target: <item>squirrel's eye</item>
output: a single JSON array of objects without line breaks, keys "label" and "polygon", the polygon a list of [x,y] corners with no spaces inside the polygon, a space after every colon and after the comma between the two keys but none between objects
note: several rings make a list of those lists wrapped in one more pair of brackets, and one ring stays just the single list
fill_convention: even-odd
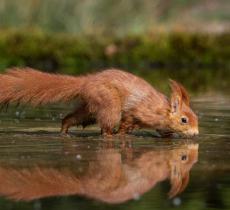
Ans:
[{"label": "squirrel's eye", "polygon": [[181,120],[181,122],[185,124],[188,123],[188,119],[186,117],[182,117]]}]

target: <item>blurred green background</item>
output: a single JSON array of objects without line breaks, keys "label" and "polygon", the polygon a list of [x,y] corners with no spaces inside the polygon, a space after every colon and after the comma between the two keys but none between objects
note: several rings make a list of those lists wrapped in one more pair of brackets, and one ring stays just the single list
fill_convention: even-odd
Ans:
[{"label": "blurred green background", "polygon": [[158,29],[162,28],[167,31],[171,29],[179,27],[191,31],[200,31],[223,32],[229,25],[229,10],[230,8],[228,0],[164,0],[165,1],[157,0],[95,0],[68,0],[64,1],[56,0],[22,0],[18,1],[12,0],[1,0],[0,5],[0,9],[1,21],[0,26],[3,28],[35,28],[47,32],[63,32],[75,34],[91,34],[96,35],[101,33],[105,33],[113,35],[118,35],[141,34]]},{"label": "blurred green background", "polygon": [[112,67],[122,68],[144,77],[152,83],[158,85],[164,89],[168,78],[175,78],[186,84],[189,89],[197,92],[210,90],[229,90],[229,81],[225,78],[230,78],[229,68],[230,46],[230,4],[228,0],[151,0],[82,0],[48,0],[44,1],[40,0],[0,0],[0,72],[12,66],[29,66],[46,71],[73,74],[80,74]]},{"label": "blurred green background", "polygon": [[[194,95],[201,95],[195,99],[203,103],[198,108],[201,121],[201,129],[207,128],[200,140],[200,157],[198,169],[193,172],[188,193],[183,194],[183,206],[175,206],[162,195],[166,195],[166,187],[159,187],[145,194],[143,199],[118,206],[104,205],[97,202],[76,197],[49,198],[26,203],[10,201],[0,197],[0,209],[105,209],[170,209],[174,208],[183,209],[229,209],[229,180],[228,171],[229,153],[228,149],[229,141],[229,100],[220,106],[225,100],[229,99],[230,73],[230,0],[224,0],[70,0],[0,0],[0,73],[4,72],[7,68],[28,66],[49,72],[78,75],[113,67],[120,68],[134,73],[144,78],[156,87],[164,91],[168,89],[168,78],[177,79]],[[11,117],[2,115],[0,122],[3,130],[9,130],[9,124],[4,124],[4,119],[10,121]],[[33,124],[34,111],[31,116],[24,126],[30,128]],[[208,97],[210,93],[218,95],[213,106]],[[47,128],[52,126],[44,121],[34,122]],[[18,119],[14,119],[15,127],[23,126]],[[19,137],[11,131],[12,135],[12,142]],[[47,109],[39,113],[39,117],[47,113]],[[31,148],[35,148],[30,139],[27,139]],[[10,154],[6,148],[8,157],[14,157]],[[4,143],[4,135],[0,141]],[[22,151],[24,147],[17,147]],[[27,140],[24,135],[20,137]],[[8,146],[14,148],[12,143]]]}]

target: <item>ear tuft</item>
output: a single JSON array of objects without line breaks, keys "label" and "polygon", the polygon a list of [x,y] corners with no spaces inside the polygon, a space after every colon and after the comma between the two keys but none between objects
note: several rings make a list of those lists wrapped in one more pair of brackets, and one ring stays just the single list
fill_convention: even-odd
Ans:
[{"label": "ear tuft", "polygon": [[170,83],[170,86],[172,90],[173,93],[174,91],[178,93],[181,97],[183,102],[188,106],[190,105],[190,98],[188,93],[184,86],[180,83],[175,81],[176,80],[169,79]]},{"label": "ear tuft", "polygon": [[173,93],[176,93],[182,96],[181,93],[182,95],[181,91],[180,86],[175,80],[169,79],[170,83],[170,86]]},{"label": "ear tuft", "polygon": [[190,105],[190,98],[188,93],[184,86],[182,84],[178,83],[179,86],[182,94],[182,99],[184,103],[188,106]]},{"label": "ear tuft", "polygon": [[180,88],[177,83],[173,80],[170,79],[171,95],[170,103],[171,105],[171,113],[179,113],[181,109],[182,101],[182,96]]}]

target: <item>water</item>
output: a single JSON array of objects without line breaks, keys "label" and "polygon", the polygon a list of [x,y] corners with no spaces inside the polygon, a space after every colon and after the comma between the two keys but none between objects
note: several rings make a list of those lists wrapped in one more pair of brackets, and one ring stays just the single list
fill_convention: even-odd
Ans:
[{"label": "water", "polygon": [[152,209],[230,209],[230,180],[229,176],[230,168],[229,160],[230,156],[230,101],[228,96],[219,96],[196,98],[193,103],[194,109],[198,112],[200,120],[200,136],[194,139],[162,139],[154,137],[150,131],[139,131],[123,139],[116,138],[107,141],[100,136],[97,128],[92,127],[86,130],[72,130],[72,137],[60,137],[59,132],[59,119],[67,110],[60,107],[35,109],[12,108],[6,113],[1,113],[0,148],[0,209],[19,209],[23,210],[30,209],[39,210],[106,209],[141,209],[145,210]]}]

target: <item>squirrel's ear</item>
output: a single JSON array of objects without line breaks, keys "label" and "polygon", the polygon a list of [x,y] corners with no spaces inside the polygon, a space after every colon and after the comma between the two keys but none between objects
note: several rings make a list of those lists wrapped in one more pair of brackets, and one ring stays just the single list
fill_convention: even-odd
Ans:
[{"label": "squirrel's ear", "polygon": [[184,86],[182,84],[178,83],[179,86],[181,91],[182,97],[183,102],[188,106],[190,106],[190,98],[188,93]]},{"label": "squirrel's ear", "polygon": [[189,176],[190,178],[189,171],[185,171],[187,172],[183,175],[182,180],[182,185],[181,185],[179,193],[183,192],[187,186],[189,182]]},{"label": "squirrel's ear", "polygon": [[182,95],[180,87],[177,82],[174,82],[176,81],[170,79],[171,95],[170,103],[171,107],[171,113],[179,113],[181,111],[182,101]]},{"label": "squirrel's ear", "polygon": [[170,79],[169,82],[170,80],[170,85],[173,90],[173,88],[175,89],[179,92],[180,92],[181,97],[183,102],[188,106],[190,106],[190,98],[188,93],[184,86],[180,83]]},{"label": "squirrel's ear", "polygon": [[171,198],[178,194],[180,191],[182,185],[181,168],[177,165],[172,164],[170,170],[171,170],[171,174],[170,179],[171,188],[168,194],[169,196],[169,198]]}]

